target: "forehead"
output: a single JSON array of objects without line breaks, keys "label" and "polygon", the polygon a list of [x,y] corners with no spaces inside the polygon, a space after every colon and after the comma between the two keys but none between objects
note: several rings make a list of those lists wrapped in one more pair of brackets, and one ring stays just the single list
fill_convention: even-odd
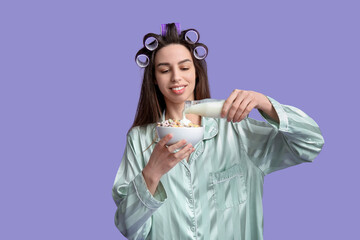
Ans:
[{"label": "forehead", "polygon": [[185,59],[189,59],[192,60],[190,51],[184,46],[180,44],[170,44],[160,49],[156,54],[155,59],[155,64],[164,62],[171,63],[176,63]]}]

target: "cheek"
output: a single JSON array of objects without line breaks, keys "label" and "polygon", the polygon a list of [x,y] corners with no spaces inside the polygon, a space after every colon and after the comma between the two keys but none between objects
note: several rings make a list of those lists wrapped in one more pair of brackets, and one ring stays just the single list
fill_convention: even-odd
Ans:
[{"label": "cheek", "polygon": [[188,71],[186,74],[186,79],[190,82],[195,82],[196,76],[196,75],[195,71]]},{"label": "cheek", "polygon": [[161,92],[164,93],[165,90],[166,92],[167,86],[167,85],[162,78],[158,78],[156,81],[156,83],[158,86]]},{"label": "cheek", "polygon": [[155,84],[158,84],[158,79],[160,79],[158,74],[155,72],[154,76],[155,74],[155,81],[154,79]]},{"label": "cheek", "polygon": [[162,86],[164,81],[162,77],[160,76],[162,75],[156,74],[155,75],[155,85],[156,83],[159,87]]},{"label": "cheek", "polygon": [[194,73],[192,73],[190,77],[192,84],[194,84],[195,86],[196,80],[196,74]]}]

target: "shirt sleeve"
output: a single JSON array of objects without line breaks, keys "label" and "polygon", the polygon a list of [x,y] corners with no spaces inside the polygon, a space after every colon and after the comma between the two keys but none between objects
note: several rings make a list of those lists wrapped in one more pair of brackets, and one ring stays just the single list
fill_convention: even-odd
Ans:
[{"label": "shirt sleeve", "polygon": [[272,98],[268,97],[279,117],[279,123],[276,122],[259,109],[260,114],[265,118],[266,122],[259,121],[249,118],[244,119],[241,124],[234,125],[235,129],[241,137],[242,144],[250,159],[258,167],[263,171],[264,175],[282,169],[305,162],[312,162],[320,152],[324,144],[324,140],[320,131],[319,127],[316,122],[301,110],[291,106],[281,104]]},{"label": "shirt sleeve", "polygon": [[151,216],[165,201],[167,197],[163,186],[160,181],[154,196],[151,194],[148,189],[142,174],[142,170],[145,165],[142,153],[139,134],[138,131],[133,129],[127,136],[127,142],[121,163],[114,182],[112,194],[114,200],[117,207],[115,218],[115,224],[122,234],[129,239],[145,239],[151,229],[152,221]]}]

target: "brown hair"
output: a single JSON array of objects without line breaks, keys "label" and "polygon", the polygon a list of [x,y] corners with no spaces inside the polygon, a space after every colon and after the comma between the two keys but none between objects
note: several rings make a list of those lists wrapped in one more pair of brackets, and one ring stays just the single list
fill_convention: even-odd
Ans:
[{"label": "brown hair", "polygon": [[[180,44],[184,46],[192,53],[197,46],[203,46],[208,52],[208,48],[203,44],[198,42],[194,44],[185,40],[185,35],[188,30],[194,30],[198,32],[194,29],[183,30],[179,36],[175,23],[165,25],[167,26],[166,36],[159,35],[151,33],[145,35],[143,40],[144,44],[147,38],[152,37],[156,38],[158,42],[158,46],[153,52],[144,47],[137,52],[135,59],[136,61],[137,55],[144,54],[148,56],[150,61],[147,67],[145,67],[139,100],[134,121],[130,129],[134,127],[157,122],[160,118],[164,109],[166,108],[164,97],[159,88],[155,83],[155,56],[158,50],[170,44]],[[205,59],[200,60],[196,58],[191,54],[196,73],[196,80],[194,92],[194,96],[195,100],[198,100],[206,98],[210,98],[210,92],[207,73],[207,67]]]}]

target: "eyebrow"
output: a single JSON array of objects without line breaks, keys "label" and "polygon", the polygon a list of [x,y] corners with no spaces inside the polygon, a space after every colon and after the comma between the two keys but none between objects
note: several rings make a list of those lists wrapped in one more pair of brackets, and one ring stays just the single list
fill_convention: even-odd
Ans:
[{"label": "eyebrow", "polygon": [[[185,62],[191,62],[191,60],[189,59],[185,59],[183,60],[179,62],[178,61],[178,65],[179,65]],[[171,64],[167,63],[160,63],[156,66],[158,67],[161,66],[165,65],[163,66],[168,66]]]}]

